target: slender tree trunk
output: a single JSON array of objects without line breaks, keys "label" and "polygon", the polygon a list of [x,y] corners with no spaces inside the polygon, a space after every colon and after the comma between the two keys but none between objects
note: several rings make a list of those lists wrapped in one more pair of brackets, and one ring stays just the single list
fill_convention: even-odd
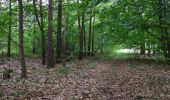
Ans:
[{"label": "slender tree trunk", "polygon": [[45,41],[44,29],[43,16],[43,11],[42,0],[39,1],[40,5],[39,3],[40,7],[40,20],[39,20],[36,6],[36,0],[33,0],[33,4],[35,16],[40,30],[41,34],[41,46],[42,54],[41,52],[42,60],[42,64],[45,65],[46,63],[46,59],[45,61],[46,57],[46,54]]},{"label": "slender tree trunk", "polygon": [[84,48],[83,46],[84,50],[83,49],[84,56],[86,56],[87,49],[86,51],[87,47],[86,49],[86,37],[85,24],[85,13],[83,13],[82,16],[82,24],[83,36],[83,40]]},{"label": "slender tree trunk", "polygon": [[148,51],[147,55],[150,56],[151,56],[151,46],[149,42],[148,47]]},{"label": "slender tree trunk", "polygon": [[8,42],[7,55],[9,57],[11,57],[11,35],[12,21],[12,11],[11,4],[11,0],[9,0],[9,17],[10,15],[9,23],[9,27],[8,38]]},{"label": "slender tree trunk", "polygon": [[54,58],[53,43],[53,38],[52,40],[53,34],[53,0],[49,0],[48,11],[48,38],[47,53],[47,68],[51,68],[54,67]]},{"label": "slender tree trunk", "polygon": [[35,44],[35,38],[33,36],[32,45],[32,54],[35,54],[36,53]]},{"label": "slender tree trunk", "polygon": [[155,43],[153,46],[153,55],[156,55],[157,53],[157,48],[156,50],[157,46]]},{"label": "slender tree trunk", "polygon": [[34,20],[34,24],[33,28],[32,41],[32,54],[35,54],[35,36],[34,35],[36,30],[35,29],[35,17]]},{"label": "slender tree trunk", "polygon": [[167,55],[169,61],[170,59],[169,60],[170,57],[170,40],[168,30],[169,29],[165,28],[165,31],[167,43]]},{"label": "slender tree trunk", "polygon": [[65,13],[64,16],[65,21],[64,32],[64,41],[63,39],[64,43],[62,44],[64,44],[63,48],[64,46],[63,54],[64,52],[64,57],[65,59],[68,55],[68,35],[67,37],[68,33],[68,26],[69,18],[68,13]]},{"label": "slender tree trunk", "polygon": [[62,34],[61,36],[62,32],[61,30],[62,28],[62,0],[58,0],[58,22],[57,35],[57,49],[56,47],[57,51],[57,58],[56,56],[57,60],[56,58],[57,62],[57,63],[61,63],[62,55]]},{"label": "slender tree trunk", "polygon": [[41,22],[40,20],[41,25],[40,29],[41,33],[41,44],[42,48],[41,46],[42,51],[42,55],[41,53],[42,59],[42,64],[45,65],[46,63],[46,49],[45,44],[46,42],[45,41],[44,28],[44,20],[42,19],[44,19],[43,15],[43,11],[42,0],[38,1],[40,2],[40,18]]},{"label": "slender tree trunk", "polygon": [[91,41],[92,29],[92,10],[90,11],[90,15],[89,28],[89,33],[88,46],[88,54],[90,57],[91,53]]},{"label": "slender tree trunk", "polygon": [[[83,58],[83,29],[81,27],[80,22],[81,24],[80,17],[80,12],[78,10],[77,14],[78,12],[78,22],[79,36],[79,47],[80,45],[79,54],[79,60],[82,60]],[[79,0],[77,0],[78,5],[79,4]]]},{"label": "slender tree trunk", "polygon": [[80,44],[79,56],[79,60],[82,60],[83,58],[83,54],[84,56],[83,51],[83,31],[81,29],[80,36],[80,42],[79,46]]},{"label": "slender tree trunk", "polygon": [[21,64],[21,76],[22,78],[26,78],[26,66],[25,62],[24,49],[24,43],[23,45],[24,39],[23,41],[24,37],[23,24],[23,9],[22,0],[18,0],[19,14],[19,49]]},{"label": "slender tree trunk", "polygon": [[140,41],[140,54],[143,55],[145,54],[145,41]]},{"label": "slender tree trunk", "polygon": [[95,19],[95,9],[94,12],[94,17],[93,21],[92,34],[92,54],[94,57],[94,47],[95,39],[94,41],[95,37],[94,33],[95,31],[94,32]]}]

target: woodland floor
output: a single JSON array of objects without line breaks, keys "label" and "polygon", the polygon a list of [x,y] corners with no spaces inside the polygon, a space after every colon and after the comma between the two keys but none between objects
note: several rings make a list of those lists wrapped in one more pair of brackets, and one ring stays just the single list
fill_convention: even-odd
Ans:
[{"label": "woodland floor", "polygon": [[[170,99],[170,66],[165,64],[146,60],[124,59],[119,60],[117,59],[109,59],[89,58],[82,61],[78,61],[78,60],[67,62],[65,67],[62,67],[62,65],[56,65],[56,67],[51,69],[47,69],[46,66],[42,66],[40,60],[31,58],[33,59],[26,59],[28,72],[27,73],[28,76],[26,80],[20,79],[20,68],[19,63],[17,59],[11,59],[10,63],[10,67],[14,70],[10,79],[3,80],[2,72],[0,75],[0,100],[166,100]],[[0,66],[0,71],[9,65],[4,64]]]}]

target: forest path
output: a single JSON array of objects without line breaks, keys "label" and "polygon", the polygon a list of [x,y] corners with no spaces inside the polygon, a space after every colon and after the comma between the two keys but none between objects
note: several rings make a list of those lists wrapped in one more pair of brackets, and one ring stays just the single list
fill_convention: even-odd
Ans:
[{"label": "forest path", "polygon": [[[96,61],[92,60],[91,62],[87,61],[89,63],[85,63],[86,61],[84,61],[84,63],[86,65],[81,67],[78,71],[77,68],[75,72],[70,79],[71,82],[72,80],[73,85],[68,85],[68,88],[65,89],[65,93],[62,95],[67,99],[74,99],[79,100],[77,99],[82,99],[89,100],[87,99],[94,100],[109,100],[112,96],[113,91],[111,88],[113,73],[112,75],[112,70],[110,70],[110,66],[112,65],[106,61]],[[80,65],[82,64],[78,64],[78,66],[82,66]],[[74,80],[73,78],[74,76]]]},{"label": "forest path", "polygon": [[[56,65],[56,67],[51,69],[46,69],[46,66],[42,66],[39,59],[27,59],[27,70],[28,78],[25,80],[19,78],[20,72],[19,62],[15,59],[12,59],[10,68],[14,69],[11,79],[3,80],[2,73],[0,79],[0,100],[7,100],[11,99],[28,100],[143,100],[147,99],[152,100],[158,99],[159,100],[166,100],[170,99],[170,69],[168,65],[151,61],[146,60],[124,59],[103,59],[89,58],[82,61],[78,61],[78,60],[67,62],[65,67],[62,67],[62,65]],[[9,65],[3,64],[5,65],[0,65],[0,70]]]}]

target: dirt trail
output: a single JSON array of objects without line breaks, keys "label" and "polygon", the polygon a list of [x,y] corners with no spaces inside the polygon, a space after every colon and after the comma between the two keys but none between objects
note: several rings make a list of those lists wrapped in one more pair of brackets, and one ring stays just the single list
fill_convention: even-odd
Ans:
[{"label": "dirt trail", "polygon": [[[78,100],[143,100],[147,99],[152,100],[158,99],[159,100],[166,100],[170,99],[170,70],[168,69],[169,65],[154,62],[150,62],[141,60],[112,60],[90,59],[81,61],[72,61],[66,64],[66,66],[61,70],[61,65],[56,65],[56,67],[52,69],[46,69],[46,66],[39,65],[40,61],[36,59],[32,60],[27,60],[28,72],[28,78],[25,80],[19,78],[20,69],[18,61],[14,60],[11,60],[11,67],[14,71],[12,74],[12,78],[7,80],[2,80],[2,73],[0,76],[0,94],[2,100],[11,100],[15,99],[22,100]],[[0,65],[0,70],[4,70],[2,68],[8,66],[4,64],[5,65]],[[63,72],[66,73],[68,74],[63,74]]]}]

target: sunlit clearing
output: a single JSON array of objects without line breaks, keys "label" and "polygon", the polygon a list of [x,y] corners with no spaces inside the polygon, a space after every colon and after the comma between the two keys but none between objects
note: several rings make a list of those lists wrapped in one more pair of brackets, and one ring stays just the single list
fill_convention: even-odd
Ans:
[{"label": "sunlit clearing", "polygon": [[120,53],[125,53],[123,54],[131,53],[135,53],[137,52],[133,49],[120,49],[115,52]]}]

